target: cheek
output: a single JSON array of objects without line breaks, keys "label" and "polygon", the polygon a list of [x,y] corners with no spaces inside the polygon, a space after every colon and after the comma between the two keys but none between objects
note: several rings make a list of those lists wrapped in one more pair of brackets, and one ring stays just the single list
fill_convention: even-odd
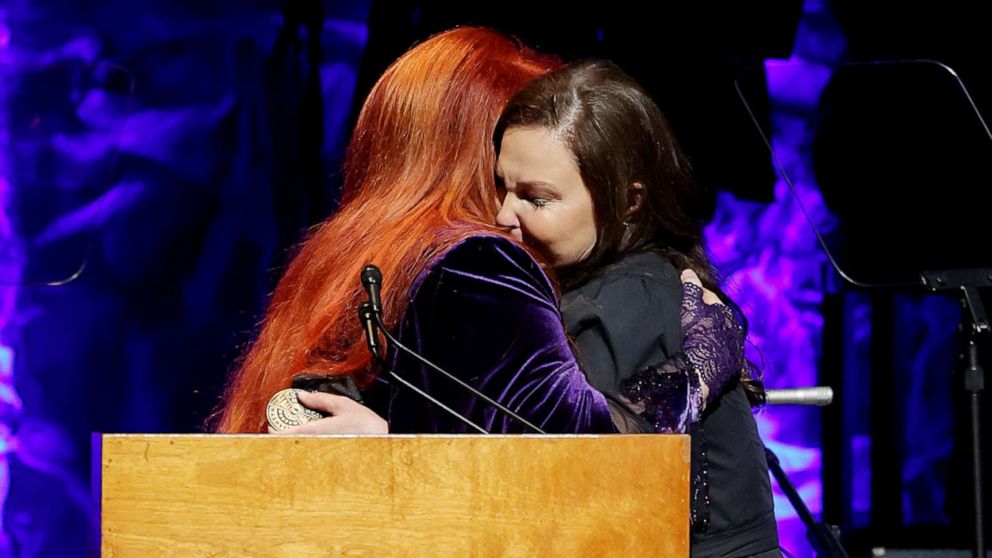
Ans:
[{"label": "cheek", "polygon": [[575,221],[581,224],[581,229],[586,236],[591,235],[594,239],[597,234],[597,228],[595,212],[592,204],[591,199],[580,204],[574,216]]},{"label": "cheek", "polygon": [[561,221],[563,225],[563,229],[567,231],[567,235],[577,240],[581,238],[584,240],[591,236],[595,237],[597,230],[595,216],[593,211],[591,205],[583,203],[576,203],[569,207],[567,213],[561,216]]},{"label": "cheek", "polygon": [[580,259],[587,257],[595,248],[598,238],[598,231],[594,218],[584,218],[581,229],[577,230],[575,236],[577,240],[577,244],[576,248],[580,254]]},{"label": "cheek", "polygon": [[587,258],[595,248],[598,238],[598,231],[593,210],[584,204],[574,207],[567,217],[567,226],[563,228],[562,243],[560,250],[564,259],[564,264],[575,264]]},{"label": "cheek", "polygon": [[595,216],[590,212],[584,217],[584,230],[587,237],[592,239],[592,241],[594,244],[598,236],[598,228],[596,222]]},{"label": "cheek", "polygon": [[529,246],[538,250],[546,253],[550,251],[558,244],[560,235],[554,225],[554,220],[545,215],[533,212],[519,216],[520,229],[523,237],[523,241]]},{"label": "cheek", "polygon": [[538,241],[544,237],[543,230],[539,221],[534,215],[517,215],[520,227],[527,236],[531,239]]}]

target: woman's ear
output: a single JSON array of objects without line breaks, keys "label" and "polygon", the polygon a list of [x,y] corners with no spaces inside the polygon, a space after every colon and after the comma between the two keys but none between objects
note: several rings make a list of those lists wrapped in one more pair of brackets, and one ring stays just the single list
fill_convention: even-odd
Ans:
[{"label": "woman's ear", "polygon": [[625,212],[625,219],[629,219],[635,215],[641,208],[643,204],[645,195],[645,188],[643,184],[639,182],[633,182],[628,188],[628,206]]}]

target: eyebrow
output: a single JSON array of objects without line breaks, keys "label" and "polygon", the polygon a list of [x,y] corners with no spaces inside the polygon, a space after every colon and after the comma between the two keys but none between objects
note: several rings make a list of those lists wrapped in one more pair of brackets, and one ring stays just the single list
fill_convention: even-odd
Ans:
[{"label": "eyebrow", "polygon": [[[559,187],[556,184],[542,180],[519,180],[514,183],[514,188],[543,191],[550,194],[557,195]],[[506,187],[506,178],[497,169],[495,173],[496,179],[503,182],[504,187]]]},{"label": "eyebrow", "polygon": [[539,180],[535,180],[529,181],[526,180],[522,181],[518,181],[517,184],[525,187],[534,188],[554,188],[557,186],[555,184],[548,182]]},{"label": "eyebrow", "polygon": [[518,181],[515,188],[526,193],[535,194],[549,197],[555,199],[561,199],[561,194],[560,189],[551,183],[543,181]]}]

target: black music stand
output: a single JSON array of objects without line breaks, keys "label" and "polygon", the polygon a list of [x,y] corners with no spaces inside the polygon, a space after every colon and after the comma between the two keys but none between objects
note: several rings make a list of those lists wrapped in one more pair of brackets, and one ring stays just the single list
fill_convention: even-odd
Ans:
[{"label": "black music stand", "polygon": [[[978,355],[979,338],[989,333],[989,323],[979,296],[979,289],[992,287],[992,252],[987,243],[988,206],[979,203],[992,181],[988,160],[992,152],[992,134],[959,76],[943,63],[926,60],[847,64],[833,67],[819,100],[816,138],[813,145],[813,166],[824,202],[838,220],[838,226],[827,235],[818,231],[799,195],[795,197],[834,269],[848,284],[861,289],[897,289],[904,292],[955,293],[964,311],[960,330],[964,348],[964,387],[969,401],[975,525],[974,555],[985,557],[981,432],[981,400],[985,376]],[[776,159],[776,165],[794,195],[796,189]],[[736,86],[745,104],[749,102],[741,78]],[[772,142],[758,126],[769,150]],[[823,66],[808,74],[824,76]]]}]

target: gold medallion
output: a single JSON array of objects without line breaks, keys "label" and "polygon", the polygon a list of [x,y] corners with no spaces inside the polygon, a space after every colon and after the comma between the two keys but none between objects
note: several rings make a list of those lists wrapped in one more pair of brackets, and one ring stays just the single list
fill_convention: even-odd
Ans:
[{"label": "gold medallion", "polygon": [[292,389],[285,389],[276,393],[268,402],[266,412],[268,423],[274,431],[280,431],[325,417],[320,413],[305,407],[299,402],[296,393],[300,390]]}]

